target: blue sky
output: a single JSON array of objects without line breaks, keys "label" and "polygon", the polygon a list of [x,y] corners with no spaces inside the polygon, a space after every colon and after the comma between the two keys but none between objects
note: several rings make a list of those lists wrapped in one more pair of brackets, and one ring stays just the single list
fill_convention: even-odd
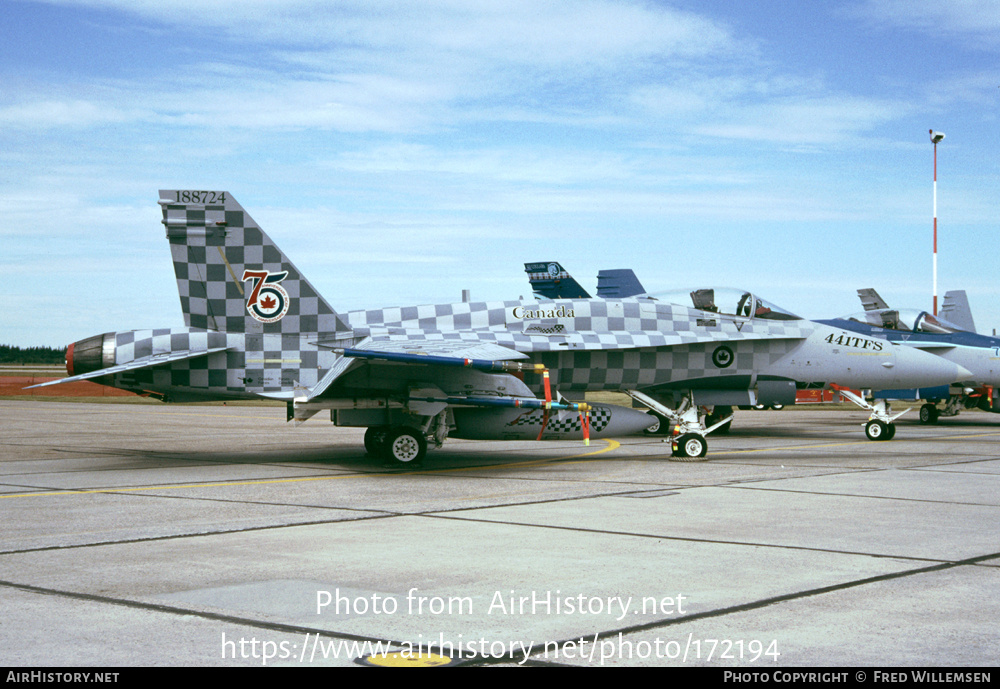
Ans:
[{"label": "blue sky", "polygon": [[938,149],[939,291],[966,289],[980,332],[1000,326],[1000,288],[996,268],[1000,79],[1000,3],[991,1],[853,0],[807,3],[795,0],[519,1],[122,0],[5,1],[0,8],[0,264],[7,278],[8,307],[0,324],[0,343],[59,346],[104,331],[183,325],[157,199],[160,188],[216,189],[231,192],[338,310],[459,300],[464,288],[478,301],[528,296],[523,262],[558,259],[589,289],[599,269],[633,267],[650,291],[723,284],[747,288],[799,315],[822,319],[861,310],[855,289],[874,286],[894,306],[930,308],[933,150],[928,129],[948,134]]}]

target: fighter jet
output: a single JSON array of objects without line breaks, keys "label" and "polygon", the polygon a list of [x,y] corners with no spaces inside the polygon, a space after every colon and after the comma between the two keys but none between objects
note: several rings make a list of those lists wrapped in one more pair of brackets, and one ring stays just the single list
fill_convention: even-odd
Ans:
[{"label": "fighter jet", "polygon": [[[937,420],[939,414],[955,415],[961,406],[1000,411],[1000,403],[995,397],[991,406],[989,389],[975,391],[961,388],[949,398],[949,386],[945,385],[923,390],[879,390],[867,399],[834,380],[830,381],[797,382],[799,387],[814,389],[830,386],[836,388],[841,396],[871,413],[865,425],[866,436],[872,440],[889,440],[895,436],[895,420],[909,410],[893,414],[890,399],[919,399],[923,393],[935,401],[950,400],[943,410],[938,410],[935,404],[927,403],[921,408],[920,416],[922,423],[931,423]],[[711,289],[671,294],[648,295],[632,270],[600,270],[598,276],[598,296],[607,296],[610,291],[619,298],[660,299],[686,304],[689,297],[696,308],[715,309],[711,302],[706,300],[706,294],[715,294]],[[899,324],[899,312],[892,311],[873,289],[858,291],[868,316],[846,320],[817,321],[825,324],[868,333],[875,337],[880,334],[858,324],[866,318],[871,322]],[[935,354],[942,354],[951,361],[980,372],[980,379],[992,380],[1000,374],[999,356],[1000,348],[994,348],[989,362],[981,359],[990,354],[985,351],[967,352],[950,345],[943,350],[934,347],[932,342],[924,342],[921,348]],[[732,415],[732,407],[727,396],[701,390],[699,394],[700,403],[706,408],[705,423],[720,431],[728,431]],[[942,310],[954,315],[974,330],[965,292],[947,292]],[[941,319],[933,319],[925,312],[912,311],[910,321],[920,323],[916,328],[938,333],[953,332],[958,328]],[[658,421],[644,432],[651,435],[669,433],[675,416],[662,413],[661,409],[647,403]],[[546,294],[551,287],[529,268],[546,264],[524,264],[529,277],[529,281],[536,293]],[[547,265],[557,266],[561,279],[577,284],[566,269],[557,263],[552,262]],[[749,406],[759,409],[767,407],[780,408],[784,403],[765,404],[759,401]],[[851,339],[839,336],[831,344],[853,343]],[[747,302],[740,300],[737,312],[747,313]],[[905,341],[909,339],[909,334],[890,339]],[[984,340],[978,340],[980,347],[990,347]],[[605,294],[601,294],[602,276],[604,276]]]},{"label": "fighter jet", "polygon": [[[869,338],[878,338],[899,343],[934,354],[961,366],[970,372],[969,376],[952,381],[953,385],[928,388],[880,390],[872,393],[877,400],[900,399],[925,400],[920,412],[921,423],[935,423],[940,416],[956,416],[961,409],[978,408],[1000,414],[1000,338],[977,334],[964,290],[946,292],[941,317],[918,309],[892,309],[873,288],[857,290],[865,311],[840,318],[819,321],[830,326],[853,331]],[[961,326],[945,318],[945,313],[961,322]],[[936,403],[944,401],[944,406],[940,409]]]},{"label": "fighter jet", "polygon": [[961,377],[967,372],[949,361],[883,340],[850,336],[846,331],[806,321],[747,292],[699,292],[695,304],[684,307],[668,300],[576,299],[470,302],[336,312],[228,191],[161,190],[160,201],[186,327],[106,333],[74,343],[67,350],[68,381],[87,379],[169,401],[264,398],[285,402],[289,420],[300,422],[325,410],[337,426],[366,427],[365,446],[372,455],[403,464],[421,461],[429,444],[439,446],[448,436],[482,439],[575,439],[632,434],[651,424],[647,413],[619,406],[568,401],[563,396],[602,390],[625,391],[658,409],[667,400],[680,400],[677,416],[685,431],[672,445],[680,458],[704,457],[708,432],[697,406],[703,393],[734,400],[793,400],[796,383],[829,380],[886,387],[938,385]]}]

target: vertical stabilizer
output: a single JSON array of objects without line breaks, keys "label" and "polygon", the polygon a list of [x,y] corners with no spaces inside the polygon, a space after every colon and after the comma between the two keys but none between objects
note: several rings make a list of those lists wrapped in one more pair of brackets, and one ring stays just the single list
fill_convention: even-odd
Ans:
[{"label": "vertical stabilizer", "polygon": [[185,322],[190,327],[229,332],[288,334],[316,333],[328,335],[350,331],[330,306],[227,191],[160,190],[160,200]]},{"label": "vertical stabilizer", "polygon": [[525,271],[528,275],[530,285],[535,294],[544,298],[553,299],[566,299],[587,298],[591,297],[586,290],[557,262],[538,262],[536,263],[525,263]]},{"label": "vertical stabilizer", "polygon": [[865,311],[869,311],[889,309],[888,305],[880,296],[874,288],[865,288],[856,290],[863,305]]},{"label": "vertical stabilizer", "polygon": [[943,304],[939,313],[943,318],[969,332],[976,332],[973,318],[965,290],[948,291],[944,296]]},{"label": "vertical stabilizer", "polygon": [[609,270],[599,270],[598,278],[597,296],[603,298],[618,299],[632,297],[646,293],[645,289],[641,284],[634,272],[630,269],[613,269]]}]

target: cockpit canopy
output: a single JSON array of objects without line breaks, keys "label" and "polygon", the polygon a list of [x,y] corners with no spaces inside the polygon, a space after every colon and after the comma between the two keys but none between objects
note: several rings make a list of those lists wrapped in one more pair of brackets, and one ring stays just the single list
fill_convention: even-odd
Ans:
[{"label": "cockpit canopy", "polygon": [[679,305],[715,313],[752,319],[783,320],[802,320],[801,318],[747,291],[733,288],[707,288],[690,291],[673,291],[650,294],[645,297],[652,300]]},{"label": "cockpit canopy", "polygon": [[938,316],[933,315],[927,312],[914,309],[881,309],[852,314],[843,319],[893,330],[939,334],[963,332],[962,328]]}]

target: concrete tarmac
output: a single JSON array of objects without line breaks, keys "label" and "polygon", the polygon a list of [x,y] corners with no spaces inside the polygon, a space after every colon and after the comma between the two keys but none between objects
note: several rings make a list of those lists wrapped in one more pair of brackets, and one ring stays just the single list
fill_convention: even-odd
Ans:
[{"label": "concrete tarmac", "polygon": [[893,441],[866,441],[861,411],[793,409],[738,413],[729,435],[710,435],[707,462],[674,462],[661,438],[639,436],[595,443],[446,441],[418,470],[386,466],[365,456],[360,429],[337,429],[318,416],[298,428],[284,422],[284,407],[186,406],[0,401],[0,608],[0,664],[11,666],[349,666],[374,653],[371,663],[614,666],[733,666],[764,671],[793,666],[994,666],[1000,641],[1000,416],[974,411],[922,427],[914,411],[902,418]]}]

